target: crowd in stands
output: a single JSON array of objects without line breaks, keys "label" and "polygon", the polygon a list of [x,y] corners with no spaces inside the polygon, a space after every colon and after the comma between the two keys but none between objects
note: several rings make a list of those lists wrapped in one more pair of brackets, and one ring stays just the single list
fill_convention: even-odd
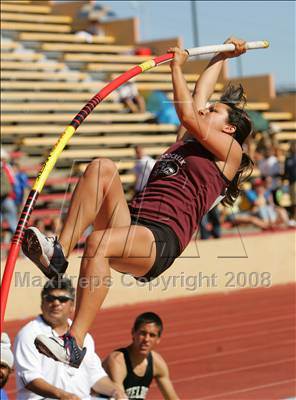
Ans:
[{"label": "crowd in stands", "polygon": [[[238,200],[231,209],[219,205],[212,209],[204,218],[200,226],[199,233],[201,239],[220,238],[223,234],[223,227],[235,227],[241,225],[249,225],[261,230],[269,230],[281,228],[296,227],[296,143],[292,141],[288,153],[284,154],[276,141],[272,139],[272,134],[264,132],[254,149],[254,142],[249,143],[249,151],[254,161],[254,173],[245,184]],[[19,213],[21,210],[28,186],[28,176],[22,169],[20,161],[10,160],[9,153],[3,148],[1,152],[1,224],[2,228],[1,243],[9,243],[10,239],[16,228]],[[136,146],[135,151],[136,164],[132,171],[135,175],[135,181],[134,192],[138,191],[144,187],[155,162],[153,158],[144,154],[144,149],[140,146]],[[35,219],[35,225],[48,234],[59,231],[59,217],[52,217],[45,221],[41,218]]]},{"label": "crowd in stands", "polygon": [[221,206],[217,206],[205,216],[200,227],[200,239],[219,238],[222,234],[221,228],[225,222],[232,226],[245,225],[249,225],[262,230],[270,230],[290,227],[294,229],[296,225],[295,210],[296,154],[296,147],[295,142],[291,142],[289,152],[285,155],[282,151],[278,143],[275,141],[271,132],[256,133],[260,138],[256,143],[254,139],[248,145],[248,151],[254,161],[254,172],[245,184],[237,201],[232,209],[226,209]]},{"label": "crowd in stands", "polygon": [[118,88],[117,92],[119,96],[119,101],[123,103],[127,109],[129,111],[133,113],[144,113],[146,110],[146,106],[144,98],[140,95],[136,86],[135,83],[131,82],[127,82],[127,83]]},{"label": "crowd in stands", "polygon": [[76,32],[76,35],[84,38],[86,42],[91,43],[93,42],[93,36],[104,36],[105,32],[102,23],[102,19],[109,17],[114,17],[115,14],[109,7],[103,6],[94,1],[90,0],[90,1],[82,6],[78,14],[78,18],[87,19],[89,23],[88,27],[84,30]]}]

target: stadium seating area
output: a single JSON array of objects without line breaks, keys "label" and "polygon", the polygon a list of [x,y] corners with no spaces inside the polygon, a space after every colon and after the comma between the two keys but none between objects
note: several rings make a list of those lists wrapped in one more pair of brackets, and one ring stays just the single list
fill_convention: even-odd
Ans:
[{"label": "stadium seating area", "polygon": [[[153,57],[134,55],[135,44],[126,45],[118,44],[118,38],[110,36],[94,36],[91,44],[87,43],[82,36],[76,35],[72,30],[73,17],[66,15],[53,15],[50,3],[45,1],[43,6],[37,1],[1,1],[1,84],[2,90],[1,105],[2,145],[14,157],[20,157],[20,163],[33,182],[46,156],[64,129],[89,99],[109,81],[136,64]],[[97,107],[79,129],[60,156],[56,166],[49,179],[32,216],[32,221],[40,216],[59,215],[61,206],[66,207],[71,188],[85,168],[86,162],[95,157],[110,157],[117,163],[127,196],[130,196],[134,181],[132,170],[135,160],[134,145],[141,144],[147,154],[156,157],[168,146],[175,141],[177,126],[173,124],[158,124],[152,112],[132,114],[119,102],[117,94],[113,92],[104,102]],[[256,111],[268,121],[281,150],[280,155],[282,162],[291,140],[296,140],[296,123],[292,112],[276,108],[271,102],[249,97],[248,110]],[[168,65],[164,65],[140,75],[134,80],[139,91],[145,96],[152,91],[159,90],[166,92],[168,98],[172,98],[172,87]],[[197,75],[192,73],[185,73],[189,88],[193,88]],[[213,100],[218,98],[226,82],[222,81],[217,84]],[[256,135],[256,140],[260,139],[260,135]]]}]

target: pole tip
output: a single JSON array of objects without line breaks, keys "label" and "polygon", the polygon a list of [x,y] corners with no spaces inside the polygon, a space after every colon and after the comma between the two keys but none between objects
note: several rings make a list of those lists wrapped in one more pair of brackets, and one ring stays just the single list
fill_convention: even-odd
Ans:
[{"label": "pole tip", "polygon": [[269,41],[265,40],[263,42],[264,44],[264,48],[268,48],[270,44]]}]

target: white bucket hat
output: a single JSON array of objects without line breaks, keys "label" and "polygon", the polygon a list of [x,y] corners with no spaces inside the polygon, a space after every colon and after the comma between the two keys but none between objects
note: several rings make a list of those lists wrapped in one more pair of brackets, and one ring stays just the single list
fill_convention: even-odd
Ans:
[{"label": "white bucket hat", "polygon": [[9,158],[9,155],[7,151],[3,148],[1,148],[1,159],[6,160],[10,159]]},{"label": "white bucket hat", "polygon": [[1,364],[5,364],[6,365],[11,369],[13,368],[14,358],[13,354],[11,350],[11,345],[10,340],[7,334],[8,333],[3,332],[1,335]]}]

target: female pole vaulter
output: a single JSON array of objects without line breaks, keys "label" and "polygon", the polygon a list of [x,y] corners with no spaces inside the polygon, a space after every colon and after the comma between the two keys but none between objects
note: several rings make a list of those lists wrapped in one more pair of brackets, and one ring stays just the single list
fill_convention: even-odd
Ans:
[{"label": "female pole vaulter", "polygon": [[69,332],[61,338],[37,337],[35,343],[39,351],[48,356],[77,368],[81,363],[86,351],[83,347],[84,338],[107,294],[109,288],[102,283],[110,276],[110,267],[122,273],[130,273],[136,278],[152,280],[165,271],[184,250],[204,215],[220,201],[231,206],[239,193],[239,187],[245,175],[252,167],[252,160],[242,151],[242,145],[252,130],[252,124],[243,108],[245,99],[242,87],[229,86],[218,103],[207,106],[224,62],[228,58],[239,56],[246,52],[245,41],[230,37],[225,43],[234,43],[235,51],[216,54],[198,80],[192,98],[181,70],[188,57],[188,53],[177,48],[168,49],[175,54],[170,64],[173,84],[175,106],[182,125],[186,131],[158,160],[143,191],[139,193],[127,204],[118,172],[114,163],[108,159],[96,159],[90,163],[74,191],[67,217],[59,238],[48,238],[32,226],[26,232],[22,247],[25,254],[50,278],[57,277],[65,272],[68,264],[67,258],[88,226],[93,225],[94,231],[88,236],[80,269],[80,277],[89,282],[97,280],[101,283],[91,289],[88,285],[78,286],[75,318]]}]

